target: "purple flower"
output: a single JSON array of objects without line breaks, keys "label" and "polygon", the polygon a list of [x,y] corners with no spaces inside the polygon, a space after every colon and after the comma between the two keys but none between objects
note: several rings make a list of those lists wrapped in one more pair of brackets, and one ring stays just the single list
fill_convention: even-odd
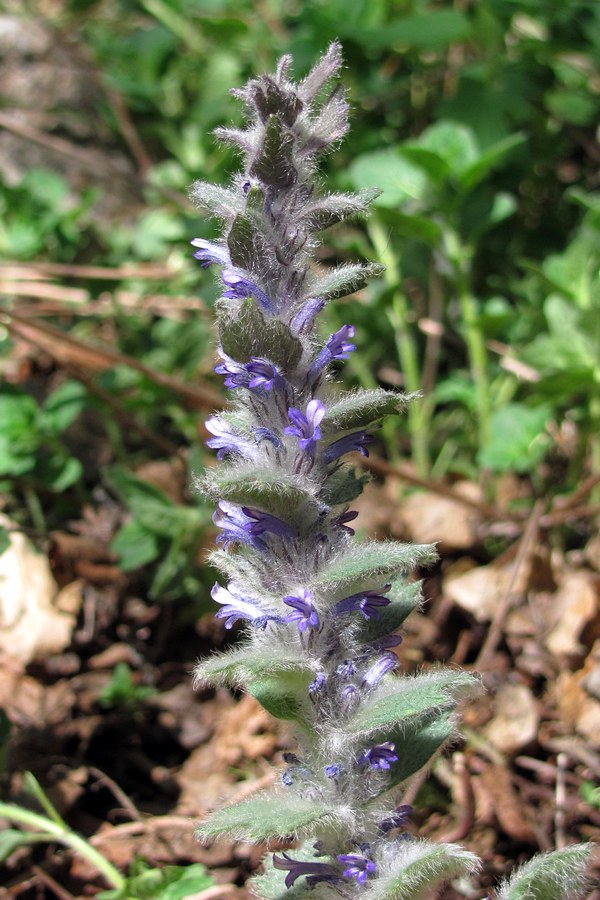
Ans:
[{"label": "purple flower", "polygon": [[242,513],[252,521],[246,523],[243,527],[250,535],[260,535],[269,532],[285,539],[289,539],[295,537],[296,533],[294,529],[287,523],[275,516],[253,508],[247,507],[242,507]]},{"label": "purple flower", "polygon": [[250,362],[246,364],[246,369],[250,376],[251,376],[247,387],[251,390],[260,391],[268,391],[283,380],[277,366],[265,359],[257,358],[252,358]]},{"label": "purple flower", "polygon": [[372,648],[377,651],[389,650],[400,645],[403,640],[402,636],[393,634],[382,637],[370,643]]},{"label": "purple flower", "polygon": [[357,883],[361,885],[365,883],[368,876],[372,874],[376,871],[376,866],[374,862],[366,857],[358,854],[345,854],[337,856],[337,860],[348,867],[342,872],[344,877],[356,879]]},{"label": "purple flower", "polygon": [[313,457],[317,441],[321,439],[321,432],[319,426],[325,414],[325,406],[317,399],[311,399],[307,405],[305,414],[293,407],[288,410],[289,419],[294,424],[284,429],[284,433],[298,437],[299,448]]},{"label": "purple flower", "polygon": [[383,677],[386,674],[397,666],[398,660],[394,653],[387,651],[374,662],[366,671],[363,676],[362,686],[375,687]]},{"label": "purple flower", "polygon": [[355,330],[353,325],[344,325],[335,333],[330,336],[323,348],[314,360],[309,369],[309,377],[314,380],[319,377],[321,373],[329,363],[335,360],[348,359],[349,353],[355,350],[355,345],[347,340],[354,336]]},{"label": "purple flower", "polygon": [[255,283],[231,270],[227,269],[221,273],[221,278],[227,289],[222,296],[233,299],[245,299],[251,297],[255,299],[265,310],[273,314],[276,312],[275,304]]},{"label": "purple flower", "polygon": [[373,769],[389,770],[392,763],[397,761],[398,757],[395,752],[395,744],[390,741],[374,746],[360,755],[357,761],[359,765],[364,765],[368,764]]},{"label": "purple flower", "polygon": [[326,302],[321,298],[311,298],[303,303],[298,312],[295,314],[290,323],[291,330],[296,334],[310,333],[315,319],[318,314],[324,307]]},{"label": "purple flower", "polygon": [[364,431],[361,431],[343,436],[326,447],[323,453],[324,460],[329,463],[348,452],[358,451],[364,458],[370,455],[365,445],[372,443],[374,439],[372,435]]},{"label": "purple flower", "polygon": [[225,628],[230,630],[234,623],[239,620],[251,621],[255,626],[265,628],[269,621],[282,621],[279,617],[266,612],[259,607],[254,600],[243,597],[235,585],[231,582],[226,589],[216,582],[211,591],[211,595],[215,602],[222,604],[222,608],[216,613],[216,618],[226,619]]},{"label": "purple flower", "polygon": [[326,687],[327,681],[326,677],[324,673],[320,672],[316,676],[314,680],[309,684],[308,688],[309,694],[317,693],[323,691]]},{"label": "purple flower", "polygon": [[221,460],[228,454],[237,454],[248,458],[252,458],[251,446],[246,439],[236,432],[230,424],[223,418],[219,416],[211,416],[205,422],[205,426],[209,432],[216,436],[206,441],[206,445],[211,448],[217,450],[217,458]]},{"label": "purple flower", "polygon": [[248,518],[239,506],[228,501],[219,501],[213,516],[213,523],[222,530],[216,539],[216,543],[222,543],[225,548],[235,542],[248,544],[255,549],[263,552],[267,550],[267,545],[264,540],[249,530],[248,525]]},{"label": "purple flower", "polygon": [[378,609],[386,607],[391,603],[388,597],[381,596],[391,588],[391,583],[383,586],[381,590],[371,590],[358,593],[350,596],[338,602],[334,607],[332,611],[333,615],[339,615],[356,611],[360,611],[366,619],[380,619]]},{"label": "purple flower", "polygon": [[245,365],[239,363],[229,357],[222,350],[218,350],[224,362],[216,364],[214,371],[218,374],[225,376],[224,385],[230,389],[234,389],[238,387],[248,387],[250,377]]},{"label": "purple flower", "polygon": [[384,833],[386,833],[394,829],[403,827],[410,819],[413,809],[411,805],[407,804],[402,804],[389,816],[382,820],[379,825],[380,830]]},{"label": "purple flower", "polygon": [[216,263],[222,265],[229,265],[230,261],[229,254],[226,248],[216,243],[199,238],[191,240],[191,245],[199,249],[193,254],[194,258],[200,261],[202,268],[208,268],[211,264]]},{"label": "purple flower", "polygon": [[264,440],[271,442],[276,448],[280,450],[284,448],[281,438],[271,430],[265,427],[254,427],[253,431],[256,443],[259,444]]},{"label": "purple flower", "polygon": [[275,869],[288,871],[285,880],[285,884],[287,888],[291,888],[299,877],[303,876],[307,876],[307,884],[313,886],[321,881],[336,881],[340,879],[336,867],[330,864],[309,861],[305,862],[293,860],[284,852],[281,857],[273,855],[273,865]]},{"label": "purple flower", "polygon": [[313,597],[310,591],[305,588],[301,588],[299,592],[300,596],[287,596],[283,598],[283,602],[294,610],[284,618],[284,622],[296,622],[299,632],[302,633],[309,629],[317,629],[319,626],[319,620],[318,615],[313,605]]},{"label": "purple flower", "polygon": [[331,779],[335,779],[340,775],[341,771],[341,766],[338,764],[331,764],[324,767],[324,770],[327,778]]},{"label": "purple flower", "polygon": [[353,528],[347,526],[347,523],[354,520],[358,517],[358,512],[356,511],[346,509],[334,522],[338,526],[351,535],[356,534]]}]

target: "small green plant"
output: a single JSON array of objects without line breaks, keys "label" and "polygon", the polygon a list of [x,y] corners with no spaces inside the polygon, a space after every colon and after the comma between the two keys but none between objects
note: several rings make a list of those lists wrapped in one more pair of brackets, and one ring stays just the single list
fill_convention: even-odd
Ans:
[{"label": "small green plant", "polygon": [[98,900],[183,900],[213,885],[213,881],[203,865],[152,867],[142,859],[135,858],[126,877],[85,839],[73,831],[60,815],[34,776],[28,771],[23,777],[23,790],[39,804],[44,813],[39,813],[14,804],[0,802],[0,818],[18,827],[8,827],[0,832],[0,864],[4,863],[17,849],[41,843],[62,844],[92,865],[112,888],[97,894]]},{"label": "small green plant", "polygon": [[157,691],[155,687],[134,683],[130,667],[125,662],[120,662],[115,666],[110,679],[98,695],[98,703],[104,708],[121,710],[128,712],[134,712],[142,708],[148,698],[156,695]]}]

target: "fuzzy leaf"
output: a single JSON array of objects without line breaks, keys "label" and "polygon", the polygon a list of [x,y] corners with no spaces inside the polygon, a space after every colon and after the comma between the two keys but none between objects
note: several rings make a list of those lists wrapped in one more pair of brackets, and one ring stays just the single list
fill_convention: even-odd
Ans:
[{"label": "fuzzy leaf", "polygon": [[275,674],[262,674],[255,679],[251,680],[248,686],[249,693],[275,718],[286,720],[295,720],[304,723],[305,717],[302,713],[308,694],[308,686],[312,678],[312,674],[302,670],[282,670]]},{"label": "fuzzy leaf", "polygon": [[242,201],[236,192],[224,187],[199,181],[194,184],[190,193],[191,199],[195,201],[199,207],[207,209],[220,219],[229,220],[233,219],[235,215],[242,211]]},{"label": "fuzzy leaf", "polygon": [[199,486],[213,501],[226,500],[245,506],[255,507],[275,515],[287,521],[292,512],[297,519],[303,507],[317,508],[317,503],[310,493],[301,486],[298,479],[281,473],[259,468],[242,469],[222,466],[199,481]]},{"label": "fuzzy leaf", "polygon": [[302,353],[302,345],[285,324],[277,319],[266,320],[254,300],[248,298],[240,304],[235,312],[230,312],[219,318],[219,328],[220,342],[224,352],[239,363],[246,363],[253,357],[264,357],[279,366],[285,372],[291,372],[296,366]]},{"label": "fuzzy leaf", "polygon": [[478,680],[466,673],[449,669],[438,669],[423,675],[393,679],[393,692],[377,696],[361,705],[356,714],[344,724],[344,732],[355,735],[373,735],[401,723],[406,726],[433,715],[436,711],[454,707],[459,699],[466,695],[475,693],[479,688]]},{"label": "fuzzy leaf", "polygon": [[323,421],[323,428],[325,435],[336,434],[340,431],[365,428],[387,415],[396,414],[412,399],[411,395],[395,393],[384,389],[374,389],[349,393],[327,407],[326,415]]},{"label": "fuzzy leaf", "polygon": [[510,878],[499,890],[496,900],[576,900],[585,894],[587,884],[586,871],[592,849],[591,845],[578,844],[545,854],[538,855],[515,871]]},{"label": "fuzzy leaf", "polygon": [[351,585],[357,585],[362,582],[411,570],[418,565],[425,565],[436,560],[435,546],[431,545],[405,544],[398,542],[369,542],[355,546],[334,558],[311,582],[316,588],[347,588]]},{"label": "fuzzy leaf", "polygon": [[250,168],[250,174],[266,184],[281,189],[289,188],[296,182],[298,174],[293,162],[294,138],[285,127],[280,116],[275,114],[270,116],[266,126],[263,145],[259,155],[253,162]]},{"label": "fuzzy leaf", "polygon": [[444,843],[436,844],[419,840],[404,841],[394,846],[392,856],[380,877],[373,881],[362,893],[363,900],[431,900],[435,888],[452,878],[471,873],[479,867],[479,862],[473,854],[456,845]]},{"label": "fuzzy leaf", "polygon": [[302,221],[308,229],[323,230],[351,216],[366,212],[371,202],[378,196],[379,191],[372,189],[354,193],[339,193],[320,198],[306,205],[302,211]]},{"label": "fuzzy leaf", "polygon": [[365,475],[357,476],[354,470],[348,466],[341,466],[330,475],[325,483],[320,495],[324,502],[332,506],[350,503],[359,496],[370,479],[370,475]]},{"label": "fuzzy leaf", "polygon": [[313,829],[316,824],[325,822],[334,818],[336,811],[322,803],[291,794],[286,794],[285,798],[278,794],[271,793],[256,796],[233,806],[215,812],[198,828],[197,835],[204,839],[221,835],[230,837],[234,839],[258,842],[299,834]]},{"label": "fuzzy leaf", "polygon": [[394,632],[420,604],[422,599],[421,590],[421,582],[407,582],[403,579],[396,579],[387,595],[391,601],[390,605],[379,610],[380,619],[372,619],[364,623],[363,630],[363,636],[366,641],[372,641]]},{"label": "fuzzy leaf", "polygon": [[195,677],[197,681],[213,685],[225,685],[233,687],[242,687],[262,675],[275,675],[283,673],[289,673],[308,682],[311,673],[307,666],[303,664],[303,660],[290,653],[286,653],[283,649],[275,656],[271,651],[262,650],[251,645],[243,645],[232,650],[221,653],[199,663],[195,671]]},{"label": "fuzzy leaf", "polygon": [[403,782],[429,763],[431,759],[448,741],[452,737],[454,730],[451,716],[447,714],[436,715],[431,719],[413,726],[402,726],[396,731],[389,732],[388,739],[395,744],[395,751],[399,758],[397,762],[392,764],[385,787],[385,791]]},{"label": "fuzzy leaf", "polygon": [[251,270],[255,259],[256,248],[255,247],[255,230],[250,219],[243,215],[238,214],[235,218],[227,237],[227,243],[229,250],[231,261],[233,265],[247,270]]},{"label": "fuzzy leaf", "polygon": [[327,301],[337,299],[353,293],[362,288],[370,278],[379,277],[383,271],[383,267],[377,264],[346,264],[334,268],[313,282],[310,288],[311,296],[318,296]]}]

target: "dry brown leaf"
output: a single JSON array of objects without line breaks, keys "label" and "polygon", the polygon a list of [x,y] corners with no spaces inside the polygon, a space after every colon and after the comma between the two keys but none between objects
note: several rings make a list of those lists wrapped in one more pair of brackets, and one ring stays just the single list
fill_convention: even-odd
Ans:
[{"label": "dry brown leaf", "polygon": [[587,570],[567,571],[562,575],[558,591],[554,595],[548,613],[551,623],[551,630],[544,642],[549,651],[554,655],[561,656],[581,653],[582,649],[579,639],[584,628],[599,615],[598,578]]},{"label": "dry brown leaf", "polygon": [[[476,531],[481,519],[476,510],[457,501],[431,493],[423,492],[416,492],[404,499],[401,507],[400,516],[411,538],[418,543],[438,542],[440,552],[471,548],[476,541]],[[480,487],[472,482],[462,481],[453,486],[455,492],[471,500],[479,501],[483,499]]]},{"label": "dry brown leaf", "polygon": [[527,746],[536,737],[539,723],[539,714],[536,701],[528,687],[523,684],[505,684],[498,690],[493,702],[493,718],[485,729],[487,737],[494,746],[503,753],[512,754]]},{"label": "dry brown leaf", "polygon": [[68,606],[69,611],[58,610],[56,603],[59,598],[57,585],[53,577],[47,557],[39,552],[25,535],[13,530],[16,525],[3,515],[0,519],[2,525],[10,530],[10,546],[0,557],[0,656],[17,661],[24,666],[34,660],[41,660],[61,652],[70,644],[81,600],[81,590],[72,589],[63,594],[61,602]]},{"label": "dry brown leaf", "polygon": [[600,654],[600,641],[598,641],[589,655],[583,668],[575,673],[567,671],[560,673],[552,689],[553,694],[561,717],[564,722],[587,739],[592,747],[600,749],[600,702],[590,689],[589,679],[594,677],[597,665],[597,658]]},{"label": "dry brown leaf", "polygon": [[476,567],[456,575],[449,569],[444,582],[444,591],[458,606],[472,614],[477,621],[484,622],[492,620],[499,604],[509,589],[516,595],[525,591],[529,578],[529,565],[521,566],[515,577],[515,562],[511,561],[502,565],[494,564]]},{"label": "dry brown leaf", "polygon": [[485,768],[480,777],[480,781],[496,818],[503,831],[514,840],[531,845],[537,846],[538,842],[536,834],[527,820],[525,812],[525,806],[514,787],[509,770],[502,766],[490,765]]}]

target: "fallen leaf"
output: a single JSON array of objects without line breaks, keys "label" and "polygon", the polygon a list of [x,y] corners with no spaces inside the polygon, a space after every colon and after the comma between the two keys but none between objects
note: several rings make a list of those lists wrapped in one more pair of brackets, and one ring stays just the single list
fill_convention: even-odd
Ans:
[{"label": "fallen leaf", "polygon": [[549,612],[553,626],[543,642],[553,655],[561,656],[581,653],[583,649],[579,639],[583,630],[600,612],[598,604],[598,578],[586,570],[565,571],[561,579],[558,591],[554,594]]},{"label": "fallen leaf", "polygon": [[493,716],[485,731],[490,742],[503,753],[512,754],[522,749],[536,738],[539,722],[539,714],[537,704],[530,689],[525,684],[506,684],[499,689],[493,701]]},{"label": "fallen leaf", "polygon": [[25,535],[15,530],[16,526],[3,515],[0,519],[2,525],[10,530],[10,546],[0,557],[0,656],[18,661],[24,666],[35,660],[41,660],[61,652],[70,644],[81,599],[81,591],[62,596],[62,601],[68,603],[69,611],[57,610],[58,587],[53,577],[47,557],[38,551]]},{"label": "fallen leaf", "polygon": [[[412,540],[418,543],[438,542],[440,552],[471,548],[476,541],[476,531],[481,519],[476,510],[469,506],[449,498],[426,492],[415,492],[403,500],[400,516]],[[478,501],[482,499],[480,487],[472,482],[462,481],[453,486],[455,492],[469,499]]]}]

